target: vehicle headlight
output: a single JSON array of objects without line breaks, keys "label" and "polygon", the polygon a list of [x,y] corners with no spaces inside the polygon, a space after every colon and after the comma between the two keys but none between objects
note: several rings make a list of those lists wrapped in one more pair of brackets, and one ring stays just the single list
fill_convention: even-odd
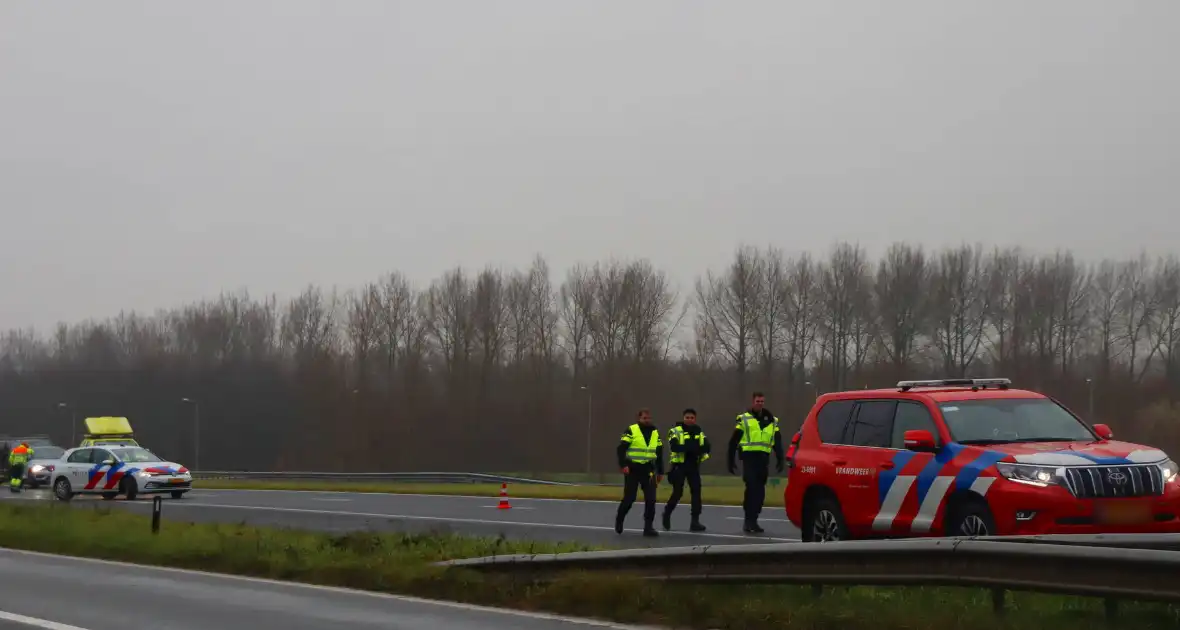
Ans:
[{"label": "vehicle headlight", "polygon": [[137,474],[135,475],[143,479],[151,478],[152,474],[145,471],[140,471],[136,473]]},{"label": "vehicle headlight", "polygon": [[1159,464],[1160,469],[1165,483],[1169,483],[1176,480],[1178,472],[1180,472],[1180,468],[1175,461],[1168,459]]},{"label": "vehicle headlight", "polygon": [[1008,480],[1040,487],[1057,484],[1060,476],[1059,467],[1053,467],[1025,464],[1005,463],[1001,462],[996,464],[997,471]]},{"label": "vehicle headlight", "polygon": [[30,470],[34,473],[38,473],[46,469],[43,465],[36,464],[38,465],[36,465],[32,466]]}]

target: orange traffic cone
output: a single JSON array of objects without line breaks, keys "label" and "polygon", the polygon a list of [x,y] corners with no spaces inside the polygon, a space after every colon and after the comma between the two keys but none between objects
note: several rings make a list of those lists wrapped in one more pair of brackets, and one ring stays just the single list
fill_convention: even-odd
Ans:
[{"label": "orange traffic cone", "polygon": [[500,493],[500,498],[499,503],[497,507],[499,509],[511,509],[511,506],[508,501],[507,484],[503,482]]}]

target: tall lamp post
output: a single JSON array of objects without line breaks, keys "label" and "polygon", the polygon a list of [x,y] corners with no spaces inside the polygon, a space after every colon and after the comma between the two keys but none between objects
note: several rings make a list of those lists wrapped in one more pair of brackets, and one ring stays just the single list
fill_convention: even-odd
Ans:
[{"label": "tall lamp post", "polygon": [[819,395],[818,391],[818,387],[810,381],[805,381],[805,385],[811,387],[813,391],[815,400],[818,400]]},{"label": "tall lamp post", "polygon": [[182,398],[181,402],[193,405],[194,411],[194,456],[193,469],[197,471],[201,471],[199,460],[200,434],[200,425],[199,404],[196,400],[188,398]]},{"label": "tall lamp post", "polygon": [[593,409],[592,404],[592,392],[589,385],[583,385],[580,389],[586,391],[587,395],[587,419],[586,438],[587,442],[586,459],[586,472],[589,477],[592,471],[592,413]]},{"label": "tall lamp post", "polygon": [[1095,419],[1094,396],[1094,383],[1093,378],[1087,378],[1086,381],[1088,388],[1088,409],[1089,416],[1088,420],[1093,423]]},{"label": "tall lamp post", "polygon": [[76,437],[76,418],[73,410],[66,402],[60,402],[56,405],[59,409],[68,410],[67,416],[70,422],[70,443],[71,447],[77,444]]}]

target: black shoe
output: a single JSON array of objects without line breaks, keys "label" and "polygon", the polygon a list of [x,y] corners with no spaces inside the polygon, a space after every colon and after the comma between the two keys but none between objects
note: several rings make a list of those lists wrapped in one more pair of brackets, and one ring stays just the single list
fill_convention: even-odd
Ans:
[{"label": "black shoe", "polygon": [[616,518],[615,525],[615,530],[617,534],[622,534],[624,527],[624,518]]},{"label": "black shoe", "polygon": [[750,527],[753,533],[763,533],[765,530],[761,527],[760,527],[756,521],[755,521],[750,524]]},{"label": "black shoe", "polygon": [[669,531],[671,528],[671,515],[669,511],[665,511],[662,516],[662,525],[665,531]]},{"label": "black shoe", "polygon": [[658,533],[653,527],[647,526],[643,531],[643,537],[659,537]]},{"label": "black shoe", "polygon": [[706,527],[697,520],[695,518],[690,525],[690,531],[695,532],[702,532],[706,531]]}]

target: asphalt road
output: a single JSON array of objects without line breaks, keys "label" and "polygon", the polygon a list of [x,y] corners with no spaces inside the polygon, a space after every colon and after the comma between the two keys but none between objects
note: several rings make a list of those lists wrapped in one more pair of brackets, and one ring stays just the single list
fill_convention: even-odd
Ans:
[{"label": "asphalt road", "polygon": [[18,552],[0,549],[0,575],[4,576],[4,596],[0,608],[0,630],[125,630],[129,628],[157,628],[173,630],[269,630],[375,629],[398,630],[571,630],[605,628],[624,630],[632,626],[557,617],[278,582]]},{"label": "asphalt road", "polygon": [[[742,509],[730,506],[705,506],[701,519],[710,530],[700,535],[688,532],[688,506],[679,506],[673,515],[673,529],[656,539],[642,538],[642,503],[635,505],[627,517],[627,528],[621,536],[612,530],[617,505],[611,502],[534,499],[510,499],[512,509],[497,510],[498,497],[470,497],[320,492],[229,490],[203,490],[198,487],[181,500],[164,499],[163,520],[176,519],[195,522],[230,522],[326,531],[380,530],[385,531],[448,531],[465,534],[551,541],[578,541],[590,544],[623,547],[679,546],[797,541],[800,533],[786,519],[780,507],[764,509],[760,523],[767,531],[757,536],[742,534]],[[150,513],[151,499],[103,501],[96,497],[78,496],[71,503],[77,506],[106,505]],[[54,501],[48,490],[35,490],[16,495],[0,494],[0,500]]]}]

